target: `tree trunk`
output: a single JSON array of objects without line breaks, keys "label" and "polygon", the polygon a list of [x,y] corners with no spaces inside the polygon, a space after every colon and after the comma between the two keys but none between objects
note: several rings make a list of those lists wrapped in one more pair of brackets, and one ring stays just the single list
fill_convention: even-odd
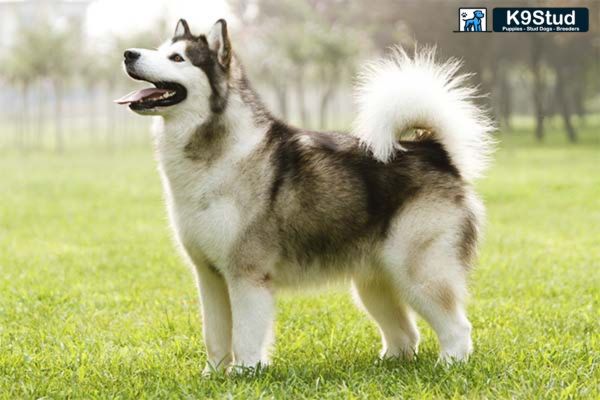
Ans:
[{"label": "tree trunk", "polygon": [[287,85],[275,85],[275,91],[277,99],[280,115],[282,119],[287,120],[288,116],[288,110],[287,89]]},{"label": "tree trunk", "polygon": [[117,124],[116,117],[116,111],[117,107],[115,105],[111,100],[114,92],[114,86],[111,82],[107,86],[107,94],[106,103],[107,109],[106,142],[108,150],[114,150],[115,148],[116,128]]},{"label": "tree trunk", "polygon": [[500,99],[500,112],[502,120],[506,130],[511,131],[512,100],[512,95],[509,81],[507,71],[504,71],[501,78],[500,85],[501,92]]},{"label": "tree trunk", "polygon": [[327,115],[328,107],[336,85],[336,80],[335,78],[339,75],[337,70],[334,66],[331,72],[332,76],[328,77],[326,72],[322,74],[322,80],[326,87],[322,95],[320,103],[320,129],[326,129],[327,125]]},{"label": "tree trunk", "polygon": [[55,133],[55,151],[58,153],[62,153],[64,150],[64,128],[62,110],[63,112],[63,82],[59,79],[55,79],[53,83],[55,96],[54,103],[54,111]]},{"label": "tree trunk", "polygon": [[586,121],[585,94],[585,82],[581,83],[577,83],[575,86],[575,89],[573,93],[573,103],[575,112],[579,118],[579,122],[584,126],[586,125]]},{"label": "tree trunk", "polygon": [[29,105],[27,95],[28,97],[29,82],[25,80],[19,83],[19,88],[21,100],[21,108],[17,114],[16,141],[16,146],[19,151],[24,151],[26,148],[27,125],[29,110]]},{"label": "tree trunk", "polygon": [[543,45],[541,40],[536,34],[532,34],[531,68],[533,75],[532,96],[536,121],[535,136],[538,141],[542,141],[544,137],[544,121],[545,117],[544,102],[544,81],[542,67],[542,61]]},{"label": "tree trunk", "polygon": [[97,93],[96,88],[94,83],[88,82],[87,86],[88,86],[87,90],[89,94],[88,100],[88,104],[89,110],[87,113],[88,137],[90,144],[94,142],[96,126],[95,127],[96,121],[96,99]]},{"label": "tree trunk", "polygon": [[33,146],[35,148],[40,149],[43,147],[44,117],[44,105],[45,105],[43,92],[43,81],[39,79],[37,87],[38,107],[37,113],[36,134],[35,142]]},{"label": "tree trunk", "polygon": [[298,67],[297,80],[297,91],[296,89],[298,107],[301,120],[303,127],[308,128],[308,117],[306,108],[305,103],[305,97],[304,74],[304,70],[301,66]]},{"label": "tree trunk", "polygon": [[571,108],[569,102],[569,97],[565,85],[565,74],[564,69],[560,66],[556,66],[556,97],[561,116],[563,120],[569,142],[573,143],[577,141],[577,133],[572,125],[571,116]]},{"label": "tree trunk", "polygon": [[322,97],[320,103],[320,128],[322,129],[326,129],[327,127],[327,112],[328,106],[331,96],[333,92],[333,88],[329,87],[325,92]]}]

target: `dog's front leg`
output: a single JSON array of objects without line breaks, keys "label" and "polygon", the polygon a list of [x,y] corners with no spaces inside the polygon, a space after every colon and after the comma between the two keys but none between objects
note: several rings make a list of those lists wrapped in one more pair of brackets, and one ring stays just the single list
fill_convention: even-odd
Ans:
[{"label": "dog's front leg", "polygon": [[231,345],[232,339],[231,331],[232,332],[231,309],[228,291],[226,283],[223,277],[216,269],[205,263],[197,263],[196,268],[202,308],[203,334],[207,352],[207,364],[203,372],[204,374],[208,374],[214,371],[225,369],[232,363],[232,349]]},{"label": "dog's front leg", "polygon": [[228,284],[232,309],[233,331],[233,343],[234,363],[235,367],[255,367],[268,365],[269,361],[268,356],[269,346],[272,340],[272,332],[274,316],[274,297],[267,279],[257,279],[247,276],[236,276],[228,280]]}]

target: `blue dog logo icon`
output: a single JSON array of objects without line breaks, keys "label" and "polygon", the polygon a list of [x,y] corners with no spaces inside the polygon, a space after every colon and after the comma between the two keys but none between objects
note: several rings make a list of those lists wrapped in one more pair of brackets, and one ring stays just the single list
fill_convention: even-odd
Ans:
[{"label": "blue dog logo icon", "polygon": [[458,31],[465,32],[487,32],[487,9],[480,7],[478,8],[459,8],[458,23],[459,27]]},{"label": "blue dog logo icon", "polygon": [[[463,19],[464,23],[464,31],[482,31],[482,20],[485,16],[484,12],[480,10],[475,10],[473,13],[473,18],[467,19]],[[463,18],[469,16],[464,11],[462,14]]]}]

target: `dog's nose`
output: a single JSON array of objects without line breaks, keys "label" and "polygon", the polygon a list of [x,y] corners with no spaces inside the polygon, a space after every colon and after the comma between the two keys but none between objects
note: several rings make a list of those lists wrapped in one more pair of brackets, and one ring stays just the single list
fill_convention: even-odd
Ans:
[{"label": "dog's nose", "polygon": [[131,63],[138,59],[141,55],[139,52],[131,50],[126,50],[124,53],[125,63]]}]

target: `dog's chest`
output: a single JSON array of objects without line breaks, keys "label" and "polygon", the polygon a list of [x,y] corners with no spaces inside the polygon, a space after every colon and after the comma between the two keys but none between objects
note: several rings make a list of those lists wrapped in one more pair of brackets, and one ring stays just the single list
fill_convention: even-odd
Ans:
[{"label": "dog's chest", "polygon": [[199,163],[185,156],[184,145],[180,144],[175,146],[166,144],[162,149],[159,145],[159,156],[161,176],[166,194],[169,216],[178,239],[192,258],[204,257],[214,264],[221,265],[226,262],[231,250],[247,222],[247,218],[242,211],[244,200],[244,193],[240,191],[242,175],[240,171],[245,152],[235,148],[230,149],[224,156],[214,160],[210,165]]},{"label": "dog's chest", "polygon": [[202,254],[214,263],[224,262],[240,231],[241,223],[237,197],[233,190],[235,180],[231,171],[215,170],[197,171],[191,165],[180,164],[177,171],[169,173],[169,166],[165,166],[164,177],[164,185],[167,192],[167,205],[172,223],[178,237],[184,247],[194,259],[194,254]]}]

